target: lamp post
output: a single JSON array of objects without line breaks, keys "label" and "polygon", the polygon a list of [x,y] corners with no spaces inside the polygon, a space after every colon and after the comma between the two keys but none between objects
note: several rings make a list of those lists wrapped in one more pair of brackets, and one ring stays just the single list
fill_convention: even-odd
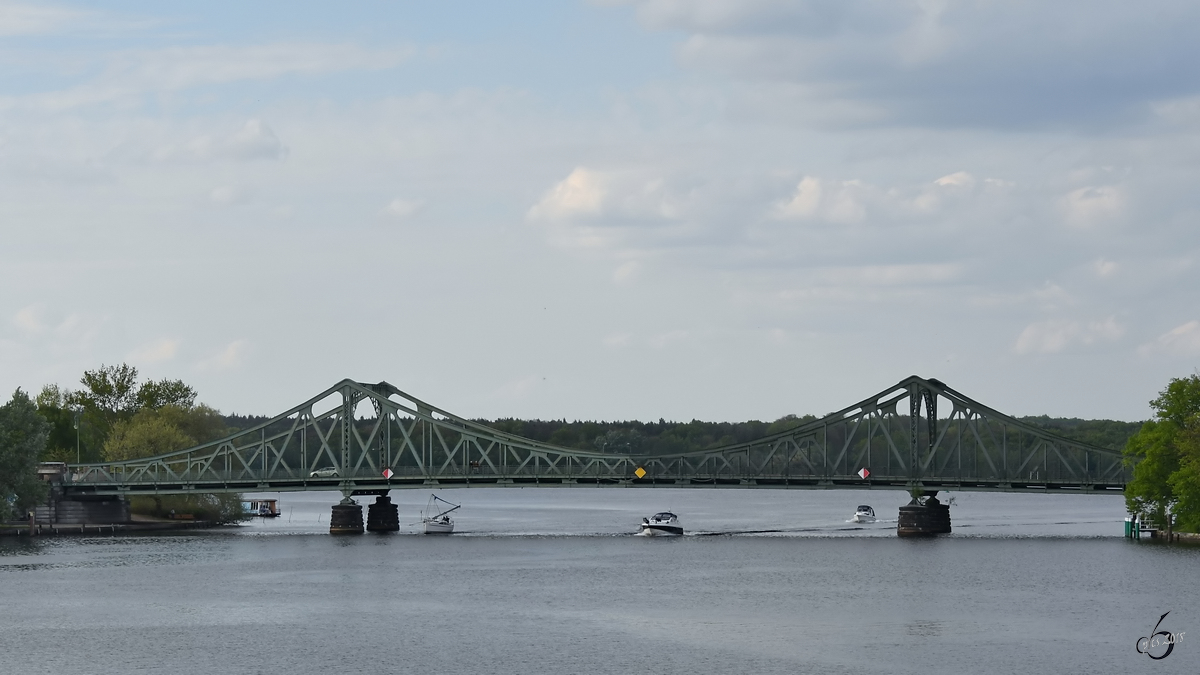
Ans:
[{"label": "lamp post", "polygon": [[74,412],[74,429],[76,430],[77,444],[77,464],[81,463],[80,454],[80,421],[81,411],[77,408]]}]

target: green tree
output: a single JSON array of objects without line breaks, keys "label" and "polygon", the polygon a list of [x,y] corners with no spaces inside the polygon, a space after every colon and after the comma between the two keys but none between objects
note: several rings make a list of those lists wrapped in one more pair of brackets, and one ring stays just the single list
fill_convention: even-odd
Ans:
[{"label": "green tree", "polygon": [[119,420],[114,424],[104,447],[104,453],[107,460],[118,461],[153,456],[183,449],[223,437],[227,431],[219,412],[203,404],[186,408],[176,404],[168,404],[158,408],[143,408],[127,420]]},{"label": "green tree", "polygon": [[1179,468],[1178,453],[1173,443],[1175,434],[1172,425],[1156,420],[1152,420],[1145,423],[1140,431],[1129,440],[1124,451],[1127,462],[1135,462],[1133,475],[1125,490],[1127,505],[1130,512],[1151,514],[1159,519],[1163,518],[1175,501],[1174,493],[1170,486],[1170,478]]},{"label": "green tree", "polygon": [[122,414],[131,415],[139,406],[137,385],[138,369],[125,363],[115,366],[102,366],[95,370],[85,372],[81,379],[84,389],[72,393],[68,401],[112,415],[113,421]]},{"label": "green tree", "polygon": [[644,438],[636,429],[618,429],[609,429],[605,434],[596,436],[593,442],[596,448],[603,452],[634,454],[640,451]]},{"label": "green tree", "polygon": [[[74,452],[64,452],[68,418],[72,434],[78,432],[83,462],[118,458],[104,454],[109,439],[120,424],[123,439],[116,444],[121,458],[132,458],[125,453],[134,451],[124,436],[130,432],[129,422],[142,410],[158,410],[173,407],[185,411],[195,410],[196,391],[180,380],[165,379],[138,383],[138,369],[125,363],[86,371],[81,378],[82,389],[62,393],[55,384],[47,386],[39,400],[45,399],[45,405],[39,407],[44,417],[52,424],[53,432],[50,453],[56,456],[65,455],[73,460]],[[151,428],[134,432],[142,450],[166,442],[159,427],[157,440],[150,441]],[[167,420],[179,427],[180,419]],[[190,429],[181,427],[184,434],[189,433]],[[194,422],[203,427],[205,420]],[[204,406],[205,411],[216,412]]]},{"label": "green tree", "polygon": [[126,364],[115,366],[102,366],[96,370],[86,371],[81,378],[82,389],[68,393],[65,397],[66,406],[80,410],[80,433],[83,448],[88,451],[83,457],[84,461],[103,461],[102,449],[114,424],[120,420],[130,418],[140,408],[137,397],[137,369]]},{"label": "green tree", "polygon": [[[63,391],[55,384],[45,385],[35,400],[38,413],[49,423],[50,427],[46,446],[40,459],[46,461],[76,462],[78,445],[81,438],[77,435],[78,413],[66,402],[70,392]],[[80,452],[80,460],[85,456]]]},{"label": "green tree", "polygon": [[1167,478],[1172,491],[1177,498],[1174,509],[1179,529],[1192,532],[1200,532],[1200,416],[1194,415],[1186,424],[1176,440],[1179,451],[1179,468]]},{"label": "green tree", "polygon": [[119,461],[159,455],[195,445],[195,440],[150,408],[137,413],[131,420],[119,420],[114,424],[104,447],[104,454],[109,461]]},{"label": "green tree", "polygon": [[165,379],[158,381],[149,381],[142,384],[138,389],[136,399],[140,407],[145,408],[158,409],[168,405],[171,405],[186,409],[193,407],[197,395],[194,389],[180,380],[170,380]]},{"label": "green tree", "polygon": [[18,387],[10,401],[0,408],[0,520],[7,520],[42,500],[45,496],[46,486],[36,474],[39,455],[43,452],[49,431],[49,424],[38,414],[36,404]]},{"label": "green tree", "polygon": [[1168,385],[1150,405],[1156,410],[1159,419],[1170,423],[1181,429],[1200,415],[1200,373],[1184,378],[1173,378]]},{"label": "green tree", "polygon": [[1181,529],[1194,530],[1200,528],[1200,374],[1184,378],[1174,378],[1151,404],[1156,412],[1156,419],[1148,422],[1128,441],[1125,449],[1126,461],[1134,466],[1133,476],[1126,488],[1127,506],[1131,512],[1147,513],[1161,519],[1171,512]]},{"label": "green tree", "polygon": [[193,440],[195,445],[219,439],[229,434],[231,430],[225,425],[225,420],[219,411],[204,404],[186,406],[174,404],[168,404],[156,410],[160,418],[176,427]]}]

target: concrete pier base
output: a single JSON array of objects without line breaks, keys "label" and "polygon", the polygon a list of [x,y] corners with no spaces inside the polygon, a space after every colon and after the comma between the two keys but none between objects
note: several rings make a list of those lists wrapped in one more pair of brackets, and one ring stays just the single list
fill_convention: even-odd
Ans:
[{"label": "concrete pier base", "polygon": [[65,496],[61,482],[51,483],[46,502],[32,509],[35,525],[68,525],[117,524],[130,522],[129,504],[124,498],[115,496]]},{"label": "concrete pier base", "polygon": [[376,498],[374,503],[369,505],[367,519],[366,530],[372,532],[390,532],[399,531],[398,506],[392,503],[389,496],[381,495]]},{"label": "concrete pier base", "polygon": [[902,537],[917,536],[929,536],[951,532],[951,522],[948,505],[940,503],[935,496],[929,496],[922,502],[915,498],[908,504],[900,507],[897,528],[897,534]]},{"label": "concrete pier base", "polygon": [[332,507],[330,523],[330,534],[358,534],[364,531],[362,507],[347,496],[341,503]]}]

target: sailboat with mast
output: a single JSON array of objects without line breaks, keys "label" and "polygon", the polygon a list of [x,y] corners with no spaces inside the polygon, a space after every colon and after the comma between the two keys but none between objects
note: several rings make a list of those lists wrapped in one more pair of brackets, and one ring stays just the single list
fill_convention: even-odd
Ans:
[{"label": "sailboat with mast", "polygon": [[422,519],[425,534],[451,534],[454,529],[454,520],[448,515],[462,506],[453,504],[432,494],[426,508],[422,513]]}]

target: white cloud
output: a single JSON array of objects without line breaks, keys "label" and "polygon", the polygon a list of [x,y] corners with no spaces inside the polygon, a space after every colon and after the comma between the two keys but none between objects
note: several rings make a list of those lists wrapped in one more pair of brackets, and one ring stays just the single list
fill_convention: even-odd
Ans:
[{"label": "white cloud", "polygon": [[1063,204],[1068,222],[1078,226],[1087,226],[1120,215],[1125,205],[1125,193],[1120,187],[1111,185],[1105,186],[1089,186],[1072,191],[1064,197]]},{"label": "white cloud", "polygon": [[600,213],[607,193],[604,176],[582,167],[578,167],[546,193],[540,201],[529,210],[528,215],[533,220],[562,220],[595,215]]},{"label": "white cloud", "polygon": [[799,183],[792,198],[788,201],[777,205],[776,215],[781,218],[806,218],[815,215],[821,202],[822,190],[820,181],[813,177],[807,175]]},{"label": "white cloud", "polygon": [[934,181],[934,184],[943,187],[971,187],[975,184],[975,180],[973,176],[967,172],[963,171],[959,171],[942,177]]},{"label": "white cloud", "polygon": [[800,219],[817,218],[839,223],[856,223],[862,221],[867,214],[862,200],[869,188],[857,180],[844,181],[839,183],[826,182],[807,175],[798,184],[790,200],[776,204],[774,216],[781,219]]},{"label": "white cloud", "polygon": [[91,13],[63,8],[14,2],[0,2],[0,37],[47,34],[56,32],[91,15]]},{"label": "white cloud", "polygon": [[209,193],[209,201],[214,204],[220,206],[226,206],[243,205],[252,201],[253,195],[251,190],[242,186],[225,185],[213,188]]},{"label": "white cloud", "polygon": [[1046,321],[1027,326],[1019,336],[1014,349],[1019,354],[1060,352],[1067,347],[1078,332],[1078,323],[1067,321]]},{"label": "white cloud", "polygon": [[42,317],[43,311],[39,305],[31,305],[18,311],[13,320],[14,325],[21,331],[31,335],[35,335],[45,331],[46,327]]},{"label": "white cloud", "polygon": [[1075,0],[1032,6],[1027,3],[864,2],[696,0],[634,0],[640,20],[649,27],[686,34],[677,54],[685,65],[753,82],[778,82],[807,90],[809,107],[845,106],[848,101],[889,113],[880,121],[902,120],[921,125],[976,125],[1008,128],[1042,124],[1069,124],[1077,128],[1125,123],[1131,115],[1145,115],[1153,101],[1195,94],[1200,78],[1184,64],[1194,63],[1200,50],[1182,27],[1200,24],[1200,9],[1192,3],[1162,3],[1152,12],[1115,0]]},{"label": "white cloud", "polygon": [[383,210],[384,215],[397,219],[404,219],[416,214],[425,206],[421,200],[410,200],[399,198],[395,198]]},{"label": "white cloud", "polygon": [[148,93],[167,93],[199,87],[250,81],[266,81],[289,75],[315,76],[345,71],[390,69],[399,65],[409,57],[413,50],[407,47],[382,50],[369,50],[350,44],[312,44],[283,43],[277,44],[242,46],[219,45],[169,48],[160,50],[113,53],[102,74],[81,85],[57,91],[19,96],[0,97],[0,109],[19,107],[56,111],[138,97]]},{"label": "white cloud", "polygon": [[233,369],[243,364],[249,345],[248,340],[240,339],[230,343],[220,352],[198,363],[196,368],[202,371],[221,371]]},{"label": "white cloud", "polygon": [[693,211],[696,204],[703,201],[705,189],[692,183],[684,175],[672,175],[669,180],[660,174],[642,168],[602,172],[579,167],[545,193],[540,201],[528,210],[527,217],[533,221],[551,222],[580,221],[604,221],[610,225],[628,224],[634,220],[641,223],[675,221],[685,218]]},{"label": "white cloud", "polygon": [[1114,316],[1103,320],[1086,323],[1070,320],[1050,320],[1031,324],[1024,329],[1017,339],[1014,350],[1018,355],[1059,353],[1075,345],[1089,345],[1099,342],[1110,342],[1119,339],[1124,333],[1124,327],[1118,323]]},{"label": "white cloud", "polygon": [[[328,376],[405,379],[417,395],[445,381],[400,357],[417,349],[461,377],[479,377],[451,353],[479,348],[481,336],[462,316],[489,317],[518,371],[483,374],[494,384],[548,366],[579,399],[551,398],[549,404],[612,411],[613,400],[658,414],[651,384],[625,398],[611,392],[647,371],[648,337],[681,326],[748,360],[743,372],[778,367],[781,381],[797,376],[855,389],[901,359],[938,364],[954,344],[964,374],[972,363],[1011,371],[997,381],[1043,378],[1050,382],[1030,408],[1063,413],[1050,385],[1089,388],[1093,372],[1121,377],[1134,403],[1071,404],[1080,416],[1137,415],[1157,386],[1132,357],[1153,334],[1107,342],[1088,320],[1115,315],[1129,325],[1170,327],[1171,311],[1194,305],[1200,229],[1196,228],[1194,129],[1134,119],[1118,134],[1090,134],[1073,123],[1040,127],[1019,97],[994,111],[1003,129],[980,132],[977,100],[960,105],[942,96],[970,69],[1011,68],[1014,76],[1041,77],[1040,69],[973,61],[955,39],[975,34],[954,22],[991,4],[954,5],[893,25],[887,6],[878,5],[883,45],[856,50],[869,26],[839,24],[845,8],[829,2],[831,21],[805,0],[772,6],[813,14],[790,24],[765,15],[767,2],[675,4],[678,12],[709,12],[711,42],[695,44],[697,60],[735,46],[746,50],[725,64],[686,59],[687,74],[665,63],[622,64],[637,53],[657,59],[679,34],[620,34],[624,46],[600,79],[587,61],[572,67],[572,85],[525,75],[502,51],[569,45],[497,43],[493,51],[461,38],[465,50],[422,57],[417,79],[395,71],[314,77],[316,66],[263,63],[258,70],[226,70],[207,80],[173,63],[153,73],[138,61],[273,58],[235,46],[221,54],[144,49],[145,44],[217,44],[230,37],[188,17],[127,39],[61,41],[62,52],[20,40],[5,46],[9,102],[50,94],[95,95],[112,104],[65,110],[0,112],[0,273],[8,293],[8,340],[33,359],[4,358],[5,382],[38,384],[47,363],[77,371],[126,356],[131,348],[160,335],[188,336],[171,363],[215,357],[224,345],[212,332],[233,325],[253,346],[238,374],[197,379],[213,404],[264,411],[300,389],[294,363],[331,348],[328,335],[305,329],[348,307],[326,278],[354,277],[361,288],[424,289],[414,301],[453,341],[406,330],[411,315],[360,310],[363,338],[405,334],[406,349],[366,346]],[[88,352],[75,353],[53,331],[69,310],[14,316],[36,302],[51,308],[102,307],[119,317]],[[1087,186],[1122,190],[1116,221],[1139,224],[1064,233],[1071,192]],[[209,281],[180,287],[172,307],[137,302],[127,290],[165,270]],[[540,342],[522,339],[520,302],[543,300],[563,313]],[[768,45],[784,54],[797,45],[814,56],[803,73],[785,58],[775,72],[752,60]],[[832,128],[812,115],[845,104],[882,110]],[[241,298],[218,326],[193,310],[214,294]],[[774,328],[805,350],[778,364],[764,363]],[[419,197],[438,228],[370,226],[411,213]],[[922,80],[888,65],[871,74],[878,48],[928,75]],[[1103,198],[1081,194],[1081,221],[1104,224]],[[44,168],[103,171],[107,179],[66,183]],[[237,33],[248,45],[279,38],[270,22]],[[857,385],[833,371],[846,358],[858,359],[867,375]],[[739,410],[776,406],[780,394],[756,389]],[[295,311],[254,311],[288,294],[302,288]],[[809,392],[792,402],[800,413],[836,406]],[[681,396],[672,403],[688,415],[704,415],[706,399]],[[1017,337],[1033,321],[1020,346],[1027,354],[1060,353],[1053,359],[1014,358]],[[562,345],[578,345],[595,358],[558,359]],[[316,42],[342,39],[319,25],[301,33]],[[627,350],[605,348],[608,333],[626,332]],[[613,314],[588,341],[597,306]],[[857,400],[859,393],[818,389],[833,400]],[[1032,17],[1058,9],[1024,5]],[[733,387],[737,372],[712,372]],[[736,65],[733,79],[709,74]]]},{"label": "white cloud", "polygon": [[610,334],[603,339],[602,344],[607,347],[616,348],[628,347],[632,343],[633,337],[631,333],[617,333],[615,334]]},{"label": "white cloud", "polygon": [[287,154],[287,150],[273,131],[264,121],[257,119],[250,119],[237,131],[224,134],[207,134],[198,136],[187,142],[179,145],[169,144],[158,147],[149,154],[156,161],[198,160],[203,161],[217,159],[240,161],[263,159],[283,159]]},{"label": "white cloud", "polygon": [[905,264],[860,266],[828,269],[820,271],[819,276],[825,283],[833,285],[864,286],[905,286],[944,283],[957,279],[962,274],[962,265],[957,263],[939,263],[937,264]]},{"label": "white cloud", "polygon": [[1112,276],[1120,267],[1118,263],[1101,258],[1093,262],[1092,266],[1096,275],[1102,278]]},{"label": "white cloud", "polygon": [[528,375],[523,377],[508,381],[496,390],[495,395],[504,400],[517,400],[525,398],[537,388],[545,378],[534,375]]},{"label": "white cloud", "polygon": [[626,283],[632,281],[637,278],[642,268],[641,261],[631,260],[623,263],[614,271],[613,276],[614,282],[621,283]]},{"label": "white cloud", "polygon": [[1160,336],[1152,342],[1142,345],[1137,352],[1143,356],[1148,356],[1156,354],[1168,354],[1186,356],[1200,355],[1200,321],[1192,320],[1177,327]]},{"label": "white cloud", "polygon": [[697,241],[711,216],[703,213],[705,205],[711,205],[712,198],[705,185],[698,185],[681,175],[665,178],[648,169],[628,169],[603,172],[579,167],[545,193],[541,199],[526,212],[527,221],[541,225],[550,242],[560,247],[607,252],[625,260],[613,276],[615,281],[631,280],[641,264],[630,259],[645,256],[647,249],[670,249],[681,241]]},{"label": "white cloud", "polygon": [[674,330],[657,334],[649,338],[648,343],[652,348],[661,349],[686,341],[692,336],[689,330]]},{"label": "white cloud", "polygon": [[929,213],[935,212],[941,208],[945,199],[951,194],[958,193],[971,193],[977,181],[969,172],[960,171],[937,178],[930,186],[926,186],[911,202],[912,207],[918,212]]},{"label": "white cloud", "polygon": [[171,360],[176,356],[180,343],[178,339],[163,338],[141,346],[129,354],[129,360],[138,363],[156,363]]},{"label": "white cloud", "polygon": [[0,357],[15,358],[17,354],[27,354],[23,358],[34,359],[33,364],[55,363],[89,353],[101,332],[105,319],[96,317],[89,317],[76,313],[56,315],[41,303],[36,303],[20,309],[12,315],[11,323],[16,332],[13,338],[7,340],[0,336]]},{"label": "white cloud", "polygon": [[1200,123],[1200,96],[1187,96],[1155,102],[1152,107],[1156,115],[1169,123],[1185,127],[1193,127]]}]

